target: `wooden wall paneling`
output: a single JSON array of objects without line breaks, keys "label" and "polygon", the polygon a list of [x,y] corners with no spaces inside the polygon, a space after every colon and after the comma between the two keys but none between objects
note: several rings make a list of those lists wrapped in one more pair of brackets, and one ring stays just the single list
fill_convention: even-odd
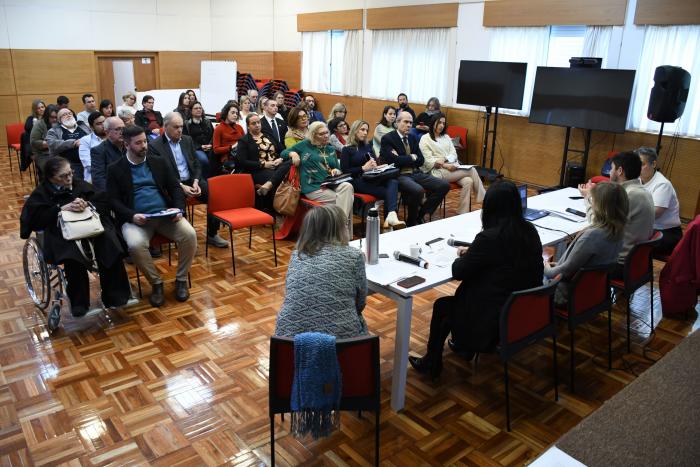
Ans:
[{"label": "wooden wall paneling", "polygon": [[355,9],[353,10],[347,10],[300,14],[297,15],[297,31],[302,32],[338,30],[353,30],[362,29],[363,25],[363,9]]},{"label": "wooden wall paneling", "polygon": [[16,94],[16,90],[12,60],[11,54],[9,49],[2,49],[0,52],[0,95],[12,95]]},{"label": "wooden wall paneling", "polygon": [[301,89],[301,78],[302,56],[302,52],[273,52],[273,64],[274,78],[285,80],[290,88]]},{"label": "wooden wall paneling", "polygon": [[666,0],[662,1],[654,0],[637,0],[635,14],[634,23],[640,25],[652,24],[655,25],[700,24],[700,1],[694,0]]},{"label": "wooden wall paneling", "polygon": [[344,103],[347,109],[346,120],[350,125],[355,120],[362,118],[363,112],[363,98],[355,96],[347,96],[316,93],[311,93],[316,99],[318,109],[321,111],[327,121],[331,110],[336,103]]},{"label": "wooden wall paneling", "polygon": [[11,53],[14,66],[15,82],[18,94],[38,94],[58,92],[63,94],[74,93],[82,93],[88,90],[95,90],[97,86],[96,69],[94,53],[90,51],[46,50],[31,50],[13,49]]},{"label": "wooden wall paneling", "polygon": [[165,52],[159,52],[159,66],[161,81],[161,88],[168,89],[180,89],[199,88],[201,73],[201,62],[211,60],[211,52]]},{"label": "wooden wall paneling", "polygon": [[456,27],[458,15],[458,3],[445,3],[443,4],[424,5],[381,8],[372,8],[367,10],[366,29],[395,29],[418,28],[433,28]]},{"label": "wooden wall paneling", "polygon": [[233,60],[237,62],[239,72],[251,73],[255,79],[271,79],[274,75],[274,65],[273,52],[265,51],[258,52],[211,52],[211,60]]},{"label": "wooden wall paneling", "polygon": [[[132,58],[134,73],[135,86],[137,91],[141,91],[159,89],[164,89],[158,78],[158,69],[159,63],[157,55],[152,57],[151,58],[150,63],[143,63],[142,59],[143,57]],[[121,100],[120,96],[116,98]]]},{"label": "wooden wall paneling", "polygon": [[114,96],[114,81],[113,62],[115,59],[111,57],[98,57],[97,60],[99,91],[96,100],[99,104],[100,99],[108,98],[119,103],[116,105],[121,105],[121,96]]},{"label": "wooden wall paneling", "polygon": [[533,26],[556,25],[624,25],[627,0],[500,0],[496,1],[485,1],[484,6],[483,25],[488,27],[499,26]]},{"label": "wooden wall paneling", "polygon": [[[18,104],[15,96],[0,96],[0,145],[6,148],[7,140],[5,129],[5,125],[24,121],[18,110]],[[28,116],[30,112],[26,112]],[[31,111],[31,107],[28,109]]]}]

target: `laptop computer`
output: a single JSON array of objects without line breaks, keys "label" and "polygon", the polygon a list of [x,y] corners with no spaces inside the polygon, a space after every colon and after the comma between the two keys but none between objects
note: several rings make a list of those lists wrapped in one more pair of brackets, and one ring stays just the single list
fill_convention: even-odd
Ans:
[{"label": "laptop computer", "polygon": [[524,218],[529,221],[533,221],[549,215],[548,211],[542,210],[538,210],[532,209],[527,207],[527,186],[528,185],[524,184],[517,187],[520,195]]}]

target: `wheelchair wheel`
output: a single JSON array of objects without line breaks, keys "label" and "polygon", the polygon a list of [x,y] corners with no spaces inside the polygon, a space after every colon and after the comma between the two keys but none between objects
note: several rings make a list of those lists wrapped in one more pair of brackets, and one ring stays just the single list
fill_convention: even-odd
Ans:
[{"label": "wheelchair wheel", "polygon": [[58,328],[60,323],[61,305],[59,301],[52,306],[47,318],[47,327],[51,333],[55,332]]},{"label": "wheelchair wheel", "polygon": [[47,264],[44,259],[42,250],[39,244],[35,238],[31,238],[26,241],[23,250],[23,266],[26,285],[28,293],[37,307],[42,310],[46,309],[49,303],[50,298],[50,278]]}]

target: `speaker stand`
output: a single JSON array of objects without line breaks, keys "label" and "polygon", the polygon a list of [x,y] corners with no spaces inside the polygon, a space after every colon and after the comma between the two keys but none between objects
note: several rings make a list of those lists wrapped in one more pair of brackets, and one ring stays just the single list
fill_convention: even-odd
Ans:
[{"label": "speaker stand", "polygon": [[[477,167],[477,171],[481,177],[488,181],[492,181],[502,176],[498,171],[493,168],[497,133],[498,107],[495,107],[495,111],[493,113],[493,129],[490,129],[490,121],[492,113],[492,106],[486,106],[486,117],[484,134],[483,147],[481,166]],[[489,134],[491,134],[490,164],[487,169],[486,164]]]},{"label": "speaker stand", "polygon": [[571,127],[566,127],[566,134],[560,176],[559,187],[564,187],[566,168],[569,153],[577,153],[582,154],[582,164],[584,172],[584,179],[586,171],[588,156],[589,154],[592,130],[588,129],[585,130],[584,139],[584,150],[569,148],[571,132]]},{"label": "speaker stand", "polygon": [[662,146],[661,145],[661,140],[663,135],[664,127],[665,122],[661,122],[661,125],[657,141],[656,148],[657,157],[659,156],[660,150]]}]

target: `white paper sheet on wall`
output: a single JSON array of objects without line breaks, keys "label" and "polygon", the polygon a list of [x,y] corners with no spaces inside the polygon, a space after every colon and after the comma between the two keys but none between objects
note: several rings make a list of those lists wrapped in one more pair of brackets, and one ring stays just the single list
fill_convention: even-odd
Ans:
[{"label": "white paper sheet on wall", "polygon": [[236,83],[237,79],[237,63],[234,61],[201,61],[201,68],[200,91],[201,94],[200,99],[206,113],[213,114],[220,111],[229,99],[237,99]]}]

